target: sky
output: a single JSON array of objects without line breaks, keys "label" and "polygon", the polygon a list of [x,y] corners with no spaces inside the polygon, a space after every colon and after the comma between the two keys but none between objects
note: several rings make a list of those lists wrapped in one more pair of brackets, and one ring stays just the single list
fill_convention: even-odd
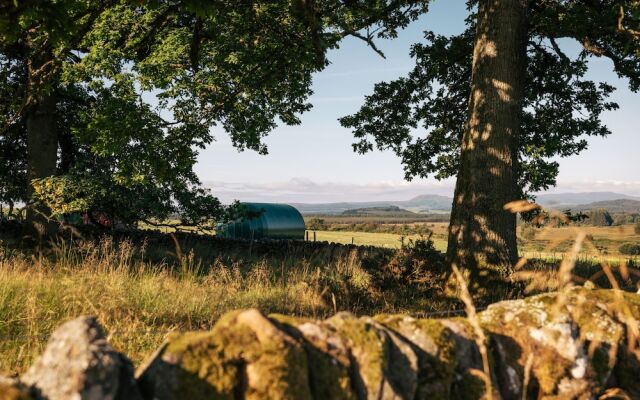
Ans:
[{"label": "sky", "polygon": [[[451,35],[463,32],[466,13],[465,0],[435,0],[429,12],[403,30],[396,39],[378,41],[377,45],[385,54],[385,60],[356,38],[350,38],[342,42],[340,48],[329,52],[328,57],[331,63],[326,69],[314,75],[313,94],[310,99],[313,109],[301,116],[302,123],[297,126],[279,126],[264,140],[269,148],[269,155],[259,155],[253,151],[237,152],[224,132],[214,128],[215,141],[200,153],[195,171],[206,186],[223,201],[269,201],[314,203],[348,201],[405,200],[421,194],[453,195],[454,180],[416,179],[406,183],[399,158],[391,152],[376,151],[365,155],[354,153],[352,149],[353,137],[351,131],[340,126],[337,118],[356,112],[364,102],[364,96],[371,93],[375,83],[399,78],[412,69],[414,62],[409,55],[410,45],[423,40],[423,30],[432,30],[439,34]],[[610,97],[620,105],[620,109],[603,115],[603,120],[613,133],[608,138],[589,138],[589,148],[579,155],[561,159],[557,186],[548,192],[612,191],[640,196],[640,135],[637,114],[640,109],[640,94],[630,92],[626,81],[618,79],[607,60],[596,59],[590,63],[589,79],[607,81],[619,89]]]}]

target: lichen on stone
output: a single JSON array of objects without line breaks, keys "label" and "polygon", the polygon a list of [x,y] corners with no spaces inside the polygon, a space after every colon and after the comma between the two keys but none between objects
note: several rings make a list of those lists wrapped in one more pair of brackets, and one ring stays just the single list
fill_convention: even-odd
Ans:
[{"label": "lichen on stone", "polygon": [[202,399],[233,399],[239,394],[248,399],[278,398],[283,399],[311,399],[307,373],[308,366],[305,352],[301,344],[279,329],[266,317],[255,310],[249,310],[229,314],[223,317],[210,332],[181,334],[170,337],[166,346],[159,357],[165,368],[155,368],[154,374],[159,376],[147,377],[142,373],[142,380],[153,380],[161,386],[169,382],[168,388],[154,390],[154,397]]}]

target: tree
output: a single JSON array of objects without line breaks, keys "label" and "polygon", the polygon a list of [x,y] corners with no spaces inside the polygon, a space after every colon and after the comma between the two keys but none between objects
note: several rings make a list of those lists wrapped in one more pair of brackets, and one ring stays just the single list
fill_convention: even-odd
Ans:
[{"label": "tree", "polygon": [[[596,1],[585,2],[561,1],[482,0],[469,2],[469,8],[478,7],[467,21],[469,27],[463,34],[448,38],[425,32],[426,43],[414,45],[411,50],[417,66],[405,78],[378,84],[357,114],[341,118],[342,125],[352,128],[357,140],[353,149],[363,153],[374,149],[391,149],[402,158],[406,178],[433,176],[439,179],[457,176],[449,235],[448,256],[451,261],[470,268],[484,262],[512,265],[517,256],[514,216],[504,209],[505,204],[555,184],[559,166],[552,157],[576,154],[588,146],[583,136],[606,136],[611,132],[601,123],[600,114],[618,107],[606,99],[614,88],[606,83],[595,83],[584,78],[589,57],[609,57],[618,75],[628,78],[631,89],[637,91],[640,85],[639,33],[629,27],[639,26],[638,6],[632,2]],[[568,56],[556,41],[561,38],[573,38],[582,45],[582,50],[573,58]]]},{"label": "tree", "polygon": [[[197,223],[221,216],[220,202],[202,189],[193,169],[198,150],[213,141],[212,128],[221,126],[240,150],[249,149],[264,153],[268,151],[261,139],[280,122],[291,125],[299,123],[298,115],[310,108],[311,75],[327,66],[325,53],[347,35],[357,36],[373,46],[372,37],[395,36],[397,28],[404,26],[425,10],[424,2],[401,1],[262,1],[252,2],[216,1],[136,2],[124,0],[63,0],[55,2],[5,2],[0,5],[0,61],[3,78],[0,128],[4,139],[11,130],[25,143],[25,151],[18,158],[26,162],[25,192],[12,194],[30,203],[35,188],[35,198],[48,207],[36,211],[70,212],[97,209],[128,221],[163,218],[177,212],[185,223]],[[157,107],[151,107],[148,98],[156,99]]]},{"label": "tree", "polygon": [[595,209],[588,213],[588,221],[594,226],[611,226],[613,223],[613,219],[608,211],[604,209]]}]

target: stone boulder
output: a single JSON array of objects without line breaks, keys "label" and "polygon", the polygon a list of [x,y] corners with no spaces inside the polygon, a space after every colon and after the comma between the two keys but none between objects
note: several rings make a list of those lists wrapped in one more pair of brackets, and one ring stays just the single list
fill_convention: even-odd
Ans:
[{"label": "stone boulder", "polygon": [[[372,317],[357,317],[345,312],[321,321],[275,315],[266,316],[255,310],[227,313],[210,332],[174,334],[138,372],[139,384],[144,398],[149,400],[200,399],[485,399],[481,352],[470,324],[465,318],[437,319],[419,319],[401,315],[383,315]],[[616,398],[640,398],[640,352],[635,348],[640,314],[640,295],[607,290],[592,290],[577,288],[561,294],[545,294],[521,300],[500,302],[479,313],[479,321],[487,339],[493,399],[536,399],[590,399],[604,393],[617,393]]]},{"label": "stone boulder", "polygon": [[36,398],[51,400],[136,400],[141,399],[133,374],[133,368],[130,361],[108,344],[103,330],[94,317],[81,317],[65,323],[53,333],[43,353],[21,378],[21,382],[31,388]]},{"label": "stone boulder", "polygon": [[[53,335],[43,354],[20,380],[0,379],[0,400],[74,399],[109,400],[302,399],[377,400],[484,399],[490,382],[492,399],[640,399],[640,295],[612,290],[600,290],[578,287],[558,293],[548,293],[520,300],[499,302],[478,313],[478,324],[473,325],[465,318],[423,319],[402,315],[355,316],[348,313],[340,313],[323,321],[277,315],[266,316],[255,310],[234,311],[223,316],[209,332],[173,333],[139,370],[134,380],[130,362],[108,344],[103,331],[94,318],[82,317],[62,325]],[[479,341],[473,327],[479,325],[486,339],[484,343]],[[487,354],[490,373],[484,375],[482,354]]]}]

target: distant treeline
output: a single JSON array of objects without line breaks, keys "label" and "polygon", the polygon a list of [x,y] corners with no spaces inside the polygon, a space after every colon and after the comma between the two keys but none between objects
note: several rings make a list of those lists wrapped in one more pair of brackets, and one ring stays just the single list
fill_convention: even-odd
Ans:
[{"label": "distant treeline", "polygon": [[410,216],[382,215],[344,215],[322,214],[312,214],[304,215],[304,218],[307,223],[315,219],[319,219],[323,220],[325,224],[366,224],[370,223],[379,224],[402,224],[423,223],[428,222],[432,223],[441,222],[449,222],[449,214],[420,214],[416,213]]},{"label": "distant treeline", "polygon": [[616,226],[630,224],[640,223],[640,213],[612,213],[605,209],[594,209],[584,213],[587,217],[580,222],[585,225],[598,226]]},{"label": "distant treeline", "polygon": [[367,233],[388,233],[402,235],[428,235],[432,233],[432,227],[428,223],[404,224],[380,223],[371,222],[361,223],[328,223],[324,220],[320,218],[313,218],[306,221],[306,226],[308,230],[328,231],[369,232]]}]

